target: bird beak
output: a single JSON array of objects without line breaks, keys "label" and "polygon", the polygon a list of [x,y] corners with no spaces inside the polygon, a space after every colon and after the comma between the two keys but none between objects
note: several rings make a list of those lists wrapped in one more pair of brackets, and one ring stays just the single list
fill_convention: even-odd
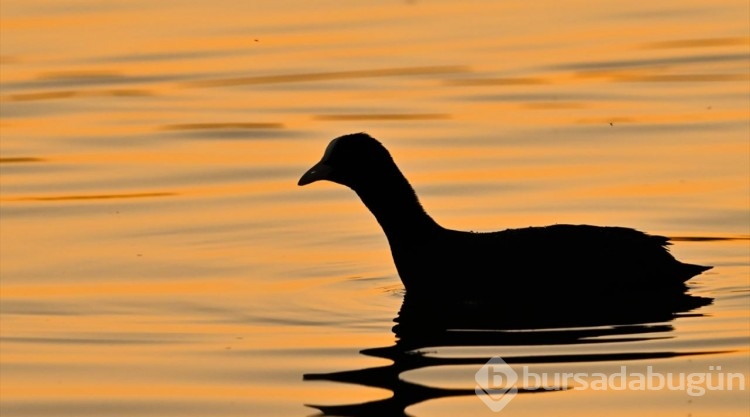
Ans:
[{"label": "bird beak", "polygon": [[316,181],[330,179],[330,175],[332,171],[331,166],[327,164],[322,161],[320,161],[303,174],[303,176],[299,179],[298,184],[299,186],[303,186]]}]

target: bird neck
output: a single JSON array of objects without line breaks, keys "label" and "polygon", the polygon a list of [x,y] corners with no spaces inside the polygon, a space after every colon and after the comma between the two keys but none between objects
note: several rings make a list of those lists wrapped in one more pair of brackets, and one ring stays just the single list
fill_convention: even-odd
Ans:
[{"label": "bird neck", "polygon": [[392,244],[396,241],[409,241],[415,238],[419,238],[441,228],[425,211],[418,199],[414,190],[400,171],[396,169],[385,176],[365,186],[355,190],[363,202],[375,217]]}]

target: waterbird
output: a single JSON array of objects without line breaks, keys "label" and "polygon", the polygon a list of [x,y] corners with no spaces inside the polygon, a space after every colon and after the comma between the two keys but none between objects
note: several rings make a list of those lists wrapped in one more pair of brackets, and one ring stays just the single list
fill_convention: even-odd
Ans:
[{"label": "waterbird", "polygon": [[354,133],[338,137],[330,141],[320,161],[304,173],[298,182],[299,187],[324,179],[353,189],[374,216],[386,235],[397,271],[407,293],[412,297],[424,296],[449,298],[464,297],[470,298],[501,294],[518,297],[529,292],[551,296],[575,294],[585,298],[625,292],[652,293],[661,290],[686,289],[685,281],[713,267],[683,263],[675,259],[668,251],[669,238],[645,233],[631,228],[564,224],[503,230],[495,232],[476,232],[452,230],[441,226],[424,210],[413,188],[399,169],[388,151],[379,141],[365,133]]}]

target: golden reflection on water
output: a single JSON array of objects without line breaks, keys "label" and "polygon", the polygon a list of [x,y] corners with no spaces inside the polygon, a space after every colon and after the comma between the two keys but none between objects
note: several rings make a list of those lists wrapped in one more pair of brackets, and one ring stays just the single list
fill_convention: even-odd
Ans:
[{"label": "golden reflection on water", "polygon": [[148,197],[163,197],[176,195],[175,193],[163,192],[157,193],[142,193],[120,194],[89,195],[50,196],[40,197],[29,197],[17,198],[16,201],[54,201],[77,200],[95,200],[118,199],[145,198]]},{"label": "golden reflection on water", "polygon": [[[655,337],[629,342],[600,335],[573,343],[422,346],[434,358],[536,355],[666,353],[626,363],[682,372],[702,372],[712,364],[750,376],[748,358],[748,244],[750,44],[747,1],[657,1],[646,4],[573,2],[413,2],[337,4],[217,1],[170,4],[142,2],[91,4],[41,1],[4,1],[0,21],[0,278],[0,412],[3,416],[94,415],[310,415],[304,404],[362,403],[390,397],[391,391],[370,386],[302,379],[304,375],[376,369],[394,362],[359,350],[392,346],[397,338],[392,330],[403,296],[383,233],[352,192],[329,183],[299,190],[295,181],[322,153],[329,138],[363,130],[382,140],[416,189],[428,212],[446,226],[479,231],[562,222],[622,225],[676,237],[671,252],[685,261],[716,266],[695,280],[690,294],[715,299],[689,316],[655,324]],[[693,399],[680,392],[570,392],[519,396],[502,412],[509,415],[552,413],[566,415],[746,415],[746,393],[725,391]],[[474,366],[429,366],[401,377],[430,387],[473,388]],[[425,401],[406,410],[413,415],[492,415],[474,395]],[[592,370],[625,361],[596,361],[574,365],[549,359],[542,368]]]},{"label": "golden reflection on water", "polygon": [[422,75],[436,75],[466,72],[469,69],[462,67],[449,66],[445,67],[420,67],[388,68],[372,70],[345,71],[333,72],[277,75],[203,81],[193,83],[188,86],[201,87],[220,87],[244,85],[284,83],[309,82],[366,78],[391,77]]}]

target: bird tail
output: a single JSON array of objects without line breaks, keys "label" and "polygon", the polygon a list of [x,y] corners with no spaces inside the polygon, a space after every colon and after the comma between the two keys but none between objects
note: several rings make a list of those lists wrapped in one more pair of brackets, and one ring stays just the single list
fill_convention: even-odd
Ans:
[{"label": "bird tail", "polygon": [[707,266],[692,264],[681,263],[680,268],[680,279],[684,282],[695,276],[713,268],[713,266]]}]

